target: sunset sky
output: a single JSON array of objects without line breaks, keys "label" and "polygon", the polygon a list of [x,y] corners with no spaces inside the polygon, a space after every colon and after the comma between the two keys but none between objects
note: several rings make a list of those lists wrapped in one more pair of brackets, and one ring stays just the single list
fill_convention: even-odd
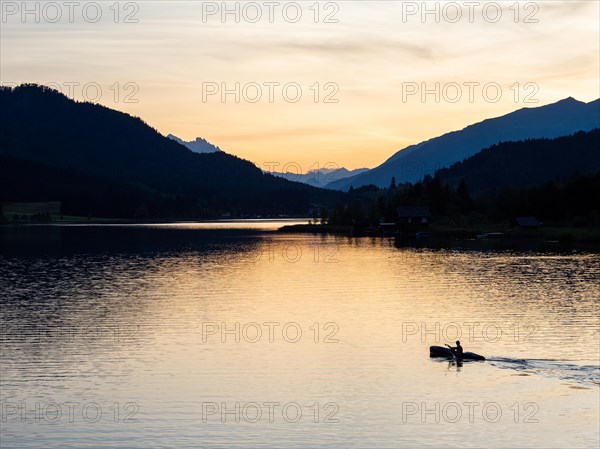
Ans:
[{"label": "sunset sky", "polygon": [[[28,2],[26,8],[40,13],[22,16],[22,2],[2,2],[0,41],[0,81],[4,84],[28,82],[57,83],[67,95],[70,83],[74,83],[73,97],[81,101],[83,84],[96,82],[101,88],[99,103],[140,117],[165,135],[171,133],[187,140],[200,136],[227,151],[261,165],[270,162],[299,164],[305,170],[330,163],[351,168],[376,166],[401,148],[490,117],[502,115],[519,108],[540,106],[571,96],[586,102],[600,97],[600,1],[565,1],[505,3],[500,11],[493,2],[481,2],[472,8],[468,2],[426,2],[432,11],[439,7],[438,24],[433,13],[422,17],[423,2],[375,1],[302,2],[240,2],[238,21],[234,14],[222,15],[223,2],[171,1],[121,2],[117,9],[112,2],[82,2],[70,12],[65,2]],[[240,102],[232,92],[222,100],[220,93],[209,95],[214,87],[234,89],[239,82]],[[407,95],[407,89],[434,88],[438,82],[440,95]],[[296,93],[295,85],[303,90],[297,102],[291,102]],[[253,103],[258,85],[262,91],[261,99]],[[288,82],[288,102],[280,88]],[[237,2],[227,2],[227,8],[234,11]],[[97,95],[90,83],[88,98]],[[137,103],[123,101],[129,93]],[[324,102],[329,93],[337,103]],[[469,83],[473,83],[472,102],[469,98]],[[269,102],[269,84],[273,90],[273,101]],[[498,85],[502,96],[494,102]],[[489,82],[487,93],[481,88]]]}]

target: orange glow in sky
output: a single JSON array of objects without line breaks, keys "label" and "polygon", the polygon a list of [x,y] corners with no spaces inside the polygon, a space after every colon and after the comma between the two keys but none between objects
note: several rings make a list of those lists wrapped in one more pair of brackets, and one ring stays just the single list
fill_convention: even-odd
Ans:
[{"label": "orange glow in sky", "polygon": [[[21,8],[21,2],[2,2],[0,79],[3,84],[28,82],[51,83],[74,98],[95,100],[109,107],[138,116],[165,135],[171,133],[190,141],[199,135],[228,152],[250,160],[263,167],[268,163],[297,163],[304,171],[331,163],[350,168],[377,166],[399,149],[488,118],[502,115],[517,109],[548,104],[570,96],[586,102],[600,97],[599,1],[481,2],[475,7],[468,2],[402,2],[398,1],[286,2],[178,2],[156,1],[120,3],[117,9],[108,2],[100,2],[101,11],[73,9],[71,17],[65,4],[60,11],[45,9],[24,16],[20,10],[7,9],[6,3]],[[25,2],[34,10],[36,2]]]}]

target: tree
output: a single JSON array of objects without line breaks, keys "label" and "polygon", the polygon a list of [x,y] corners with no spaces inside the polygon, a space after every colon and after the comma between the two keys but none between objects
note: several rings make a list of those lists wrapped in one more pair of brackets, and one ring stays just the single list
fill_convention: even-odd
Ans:
[{"label": "tree", "polygon": [[392,176],[390,186],[390,190],[395,190],[397,187],[395,176]]},{"label": "tree", "polygon": [[446,190],[442,184],[440,176],[436,172],[436,174],[429,185],[429,192],[431,207],[433,213],[443,215],[446,211],[447,199]]},{"label": "tree", "polygon": [[469,192],[467,185],[464,179],[462,179],[457,187],[456,194],[458,198],[458,204],[459,208],[462,213],[469,213],[472,209],[473,203],[471,198]]},{"label": "tree", "polygon": [[320,221],[322,225],[323,225],[327,224],[328,220],[328,212],[326,208],[322,207],[321,206],[320,213]]}]

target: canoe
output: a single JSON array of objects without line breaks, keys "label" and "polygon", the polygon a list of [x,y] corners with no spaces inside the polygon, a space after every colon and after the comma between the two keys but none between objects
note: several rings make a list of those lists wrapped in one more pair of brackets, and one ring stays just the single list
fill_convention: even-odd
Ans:
[{"label": "canoe", "polygon": [[[430,357],[436,357],[455,358],[454,355],[450,349],[446,347],[434,346],[430,346]],[[486,357],[470,352],[464,352],[461,357],[455,357],[462,360],[477,360],[484,361]]]}]

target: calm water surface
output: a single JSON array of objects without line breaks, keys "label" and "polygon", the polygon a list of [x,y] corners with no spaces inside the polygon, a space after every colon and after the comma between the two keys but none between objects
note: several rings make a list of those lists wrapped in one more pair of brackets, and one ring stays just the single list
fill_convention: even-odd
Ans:
[{"label": "calm water surface", "polygon": [[[2,448],[170,447],[189,448],[472,447],[583,448],[598,447],[600,410],[600,256],[586,253],[549,253],[454,249],[399,248],[392,239],[358,239],[265,232],[282,224],[259,221],[241,223],[116,226],[37,226],[0,229],[0,273]],[[489,360],[461,364],[429,357],[429,346],[451,343],[459,337],[466,350],[485,355]]]}]

